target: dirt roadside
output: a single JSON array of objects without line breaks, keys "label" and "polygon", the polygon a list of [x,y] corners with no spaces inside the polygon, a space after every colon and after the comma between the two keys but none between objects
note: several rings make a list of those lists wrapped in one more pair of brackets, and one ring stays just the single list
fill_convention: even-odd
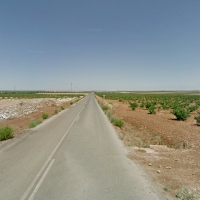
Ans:
[{"label": "dirt roadside", "polygon": [[6,116],[6,119],[1,119],[0,122],[0,127],[9,126],[14,130],[14,136],[18,135],[23,131],[27,129],[28,129],[30,121],[38,119],[44,120],[42,118],[42,113],[47,113],[49,117],[55,115],[56,111],[59,112],[65,109],[69,106],[70,106],[70,102],[74,102],[78,99],[74,98],[60,99],[47,98],[45,99],[4,99],[0,100],[0,112],[1,116]]},{"label": "dirt roadside", "polygon": [[198,113],[192,113],[192,115],[187,121],[177,121],[174,115],[170,114],[170,111],[163,110],[157,111],[155,115],[148,114],[148,110],[142,108],[138,108],[134,111],[130,108],[128,103],[120,102],[116,100],[104,100],[98,97],[97,98],[98,100],[108,104],[111,110],[110,110],[117,118],[121,118],[125,122],[125,126],[121,128],[115,127],[119,135],[119,137],[124,143],[128,152],[127,157],[132,160],[136,160],[147,173],[151,176],[155,183],[161,186],[168,196],[169,194],[171,199],[177,199],[176,195],[180,196],[184,195],[186,196],[179,199],[199,199],[200,193],[200,126],[197,126],[193,117]]}]

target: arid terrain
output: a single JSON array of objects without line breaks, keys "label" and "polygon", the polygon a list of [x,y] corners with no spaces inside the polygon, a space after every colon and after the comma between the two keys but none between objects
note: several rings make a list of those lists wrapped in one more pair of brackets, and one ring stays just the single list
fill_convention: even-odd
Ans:
[{"label": "arid terrain", "polygon": [[[197,111],[192,112],[192,116],[185,121],[177,121],[174,115],[170,114],[170,111],[166,110],[157,110],[155,114],[152,115],[148,114],[148,110],[144,108],[138,108],[134,111],[130,108],[128,103],[120,102],[117,100],[104,100],[99,97],[97,97],[99,101],[102,101],[109,105],[111,112],[117,117],[123,119],[125,125],[121,128],[115,127],[119,135],[119,137],[124,143],[128,153],[127,155],[129,159],[136,160],[141,166],[148,173],[152,179],[170,195],[170,199],[177,199],[176,196],[177,192],[184,188],[189,191],[189,195],[200,195],[200,126],[197,126],[193,116],[196,116]],[[15,136],[27,129],[30,121],[36,119],[42,119],[42,113],[48,113],[49,117],[55,114],[55,110],[62,111],[61,106],[66,107],[70,106],[70,102],[76,101],[76,99],[69,98],[63,99],[46,98],[44,99],[0,99],[0,114],[1,118],[0,123],[0,127],[8,125],[14,129]]]},{"label": "arid terrain", "polygon": [[0,127],[6,126],[10,126],[14,131],[14,135],[16,136],[21,132],[27,129],[29,126],[30,121],[38,119],[42,119],[42,113],[47,113],[49,117],[50,117],[55,114],[56,110],[58,112],[64,109],[70,105],[70,102],[76,101],[76,98],[64,98],[60,99],[52,98],[41,98],[37,99],[1,99],[0,102]]},{"label": "arid terrain", "polygon": [[[186,193],[187,199],[198,199],[200,194],[200,126],[197,126],[194,117],[197,113],[197,111],[192,113],[190,118],[185,121],[177,121],[175,116],[171,114],[169,110],[157,110],[156,114],[148,114],[148,110],[144,108],[136,108],[136,110],[132,110],[127,102],[120,102],[117,100],[107,100],[97,97],[99,101],[109,105],[111,112],[117,117],[122,119],[126,123],[122,128],[116,127],[118,133],[120,138],[124,143],[128,151],[128,158],[138,161],[144,169],[152,178],[156,183],[162,187],[165,191],[171,195],[170,199],[176,199],[176,194],[182,190],[183,193]],[[196,196],[198,198],[192,198],[192,196]]]}]

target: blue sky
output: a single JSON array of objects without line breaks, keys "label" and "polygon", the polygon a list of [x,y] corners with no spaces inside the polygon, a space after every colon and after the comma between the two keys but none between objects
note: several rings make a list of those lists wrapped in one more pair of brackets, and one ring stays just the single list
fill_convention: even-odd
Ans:
[{"label": "blue sky", "polygon": [[200,0],[91,0],[0,0],[0,89],[7,90],[30,90],[70,90],[72,81],[73,90],[200,90]]}]

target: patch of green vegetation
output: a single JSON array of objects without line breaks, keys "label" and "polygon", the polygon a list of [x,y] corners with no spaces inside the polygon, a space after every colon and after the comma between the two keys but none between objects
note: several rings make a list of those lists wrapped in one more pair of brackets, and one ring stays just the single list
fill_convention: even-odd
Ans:
[{"label": "patch of green vegetation", "polygon": [[40,119],[36,119],[38,120],[32,120],[29,124],[29,128],[33,128],[37,126],[37,125],[42,123],[42,120]]},{"label": "patch of green vegetation", "polygon": [[135,102],[133,103],[129,102],[129,104],[132,110],[135,110],[138,106],[139,105]]},{"label": "patch of green vegetation", "polygon": [[198,116],[195,116],[194,118],[196,121],[198,126],[199,124],[200,126],[200,112],[198,112]]},{"label": "patch of green vegetation", "polygon": [[198,109],[199,106],[195,105],[191,105],[193,106],[188,106],[187,109],[189,112],[192,112]]},{"label": "patch of green vegetation", "polygon": [[47,119],[48,118],[48,114],[46,113],[42,113],[42,117],[43,119]]},{"label": "patch of green vegetation", "polygon": [[61,106],[61,110],[64,110],[65,109],[64,106]]},{"label": "patch of green vegetation", "polygon": [[70,105],[73,105],[73,102],[71,100]]},{"label": "patch of green vegetation", "polygon": [[166,186],[164,187],[163,188],[164,191],[168,191],[168,187]]},{"label": "patch of green vegetation", "polygon": [[195,195],[193,192],[188,192],[190,191],[186,188],[183,188],[176,193],[176,198],[178,198],[182,200],[198,200],[198,197],[196,196]]},{"label": "patch of green vegetation", "polygon": [[148,108],[149,114],[156,114],[156,110],[155,112],[156,107],[153,105],[152,105]]},{"label": "patch of green vegetation", "polygon": [[57,113],[58,115],[58,110],[56,108],[54,111],[55,116]]},{"label": "patch of green vegetation", "polygon": [[6,140],[14,137],[13,130],[13,129],[8,126],[7,126],[0,128],[0,141]]},{"label": "patch of green vegetation", "polygon": [[65,92],[61,93],[59,92],[55,92],[37,91],[3,91],[0,95],[0,97],[5,98],[20,98],[18,99],[25,98],[29,98],[27,99],[36,98],[73,98],[75,97],[80,98],[85,96],[87,94],[81,93],[73,93]]},{"label": "patch of green vegetation", "polygon": [[178,121],[179,119],[179,121],[182,120],[180,121],[185,121],[190,115],[189,111],[186,110],[180,107],[177,107],[176,109],[175,107],[171,113],[175,115]]},{"label": "patch of green vegetation", "polygon": [[109,109],[108,105],[101,105],[102,110],[104,111],[108,111]]},{"label": "patch of green vegetation", "polygon": [[124,126],[124,124],[123,120],[115,117],[114,116],[111,120],[111,124],[112,123],[116,126],[120,127],[120,128]]}]

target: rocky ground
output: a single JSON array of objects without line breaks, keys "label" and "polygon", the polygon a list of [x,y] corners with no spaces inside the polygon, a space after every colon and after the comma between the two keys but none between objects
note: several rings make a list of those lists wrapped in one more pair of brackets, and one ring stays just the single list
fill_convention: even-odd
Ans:
[{"label": "rocky ground", "polygon": [[6,126],[7,125],[11,127],[14,131],[14,134],[17,135],[22,131],[28,128],[29,122],[36,119],[42,119],[42,113],[46,113],[50,116],[49,117],[55,114],[55,110],[59,111],[58,112],[62,110],[61,107],[65,108],[70,105],[70,102],[76,101],[76,98],[64,98],[60,99],[52,98],[42,98],[38,99],[1,99],[0,102],[0,127]]},{"label": "rocky ground", "polygon": [[196,121],[193,119],[197,112],[192,113],[191,117],[185,121],[177,121],[174,115],[170,114],[170,111],[162,110],[157,110],[155,115],[148,114],[148,110],[144,108],[138,108],[134,111],[130,108],[128,103],[120,102],[116,100],[103,100],[98,97],[99,101],[103,102],[109,105],[113,114],[117,117],[123,119],[125,126],[121,128],[116,127],[116,129],[119,134],[120,139],[123,140],[128,152],[128,158],[136,160],[152,178],[156,183],[162,187],[164,191],[170,195],[170,199],[178,199],[175,197],[178,192],[179,196],[184,195],[187,197],[181,199],[199,199],[200,193],[200,126],[197,126]]}]

